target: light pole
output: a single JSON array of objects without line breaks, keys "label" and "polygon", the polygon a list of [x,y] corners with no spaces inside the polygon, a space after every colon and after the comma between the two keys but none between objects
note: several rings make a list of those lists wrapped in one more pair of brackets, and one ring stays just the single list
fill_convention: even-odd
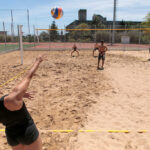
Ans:
[{"label": "light pole", "polygon": [[27,16],[28,28],[28,33],[30,36],[30,22],[29,13],[29,9],[27,9]]},{"label": "light pole", "polygon": [[14,42],[14,28],[13,15],[13,10],[11,8],[11,32],[12,38],[12,42]]},{"label": "light pole", "polygon": [[23,42],[22,35],[23,37],[22,27],[24,26],[20,25],[19,26],[19,33],[20,45],[20,49],[21,61],[21,65],[23,65]]},{"label": "light pole", "polygon": [[112,44],[116,43],[115,42],[115,30],[116,26],[115,28],[116,24],[116,6],[117,0],[114,0],[114,4],[113,15],[113,25],[112,38]]}]

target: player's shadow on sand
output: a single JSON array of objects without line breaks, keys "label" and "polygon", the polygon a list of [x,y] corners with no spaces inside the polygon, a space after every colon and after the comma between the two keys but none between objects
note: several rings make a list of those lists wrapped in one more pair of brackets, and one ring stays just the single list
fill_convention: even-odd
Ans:
[{"label": "player's shadow on sand", "polygon": [[70,56],[73,57],[80,57],[78,56]]},{"label": "player's shadow on sand", "polygon": [[97,68],[98,71],[100,71],[104,70],[104,68]]}]

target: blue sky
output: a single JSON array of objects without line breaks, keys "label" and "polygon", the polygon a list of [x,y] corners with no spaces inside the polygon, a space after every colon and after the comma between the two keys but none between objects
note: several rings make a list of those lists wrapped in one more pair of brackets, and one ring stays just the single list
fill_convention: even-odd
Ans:
[{"label": "blue sky", "polygon": [[[30,13],[30,19],[31,31],[33,31],[33,25],[34,25],[39,28],[48,28],[48,25],[51,24],[54,19],[51,17],[50,12],[51,8],[54,7],[59,6],[63,8],[64,12],[64,16],[60,20],[56,20],[56,24],[61,28],[62,28],[66,25],[78,18],[78,10],[81,9],[87,9],[87,16],[90,21],[91,19],[93,14],[100,14],[105,17],[107,17],[107,20],[112,20],[113,16],[113,0],[1,0],[0,3],[0,30],[2,30],[2,22],[4,21],[6,24],[6,30],[10,31],[10,11],[4,9],[13,9],[14,22],[15,28],[17,24],[23,24],[24,26],[24,32],[27,33],[27,24],[26,9],[29,9]],[[150,12],[150,0],[118,0],[117,9],[117,20],[124,20],[143,21],[147,13]]]}]

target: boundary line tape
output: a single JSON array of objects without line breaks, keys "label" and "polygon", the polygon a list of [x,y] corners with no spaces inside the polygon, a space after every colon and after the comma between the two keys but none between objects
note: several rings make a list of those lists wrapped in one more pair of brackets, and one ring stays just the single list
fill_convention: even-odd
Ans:
[{"label": "boundary line tape", "polygon": [[4,83],[0,85],[0,87],[2,87],[14,80],[16,79],[26,72],[30,67],[29,66],[27,67],[22,71],[20,72],[15,76],[8,80]]},{"label": "boundary line tape", "polygon": [[[104,132],[111,133],[132,133],[130,132],[134,133],[132,132],[141,133],[146,133],[149,131],[147,130],[139,130],[135,131],[131,130],[39,130],[42,132],[49,132],[60,133],[64,133],[79,132],[83,132],[81,133],[86,132],[91,133],[93,132],[97,132],[101,133],[99,132],[103,133],[101,132],[106,133]],[[4,132],[6,130],[4,129],[0,129],[0,132]]]}]

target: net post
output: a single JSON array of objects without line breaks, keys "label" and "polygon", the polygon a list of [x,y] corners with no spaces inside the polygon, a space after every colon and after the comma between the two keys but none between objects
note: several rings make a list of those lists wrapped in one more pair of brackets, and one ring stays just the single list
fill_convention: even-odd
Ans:
[{"label": "net post", "polygon": [[[125,35],[124,33],[125,37],[127,35],[126,24],[125,25]],[[124,44],[124,51],[126,51],[126,44]]]},{"label": "net post", "polygon": [[64,44],[64,48],[66,51],[66,43],[65,45],[66,39],[66,26],[64,26],[64,40],[63,38]]},{"label": "net post", "polygon": [[19,44],[18,51],[20,48],[20,38],[19,29],[19,25],[17,25],[18,37],[18,46]]},{"label": "net post", "polygon": [[[50,50],[50,46],[51,38],[51,34],[50,30],[48,30],[49,36],[49,52]],[[51,26],[49,24],[49,29],[51,29]]]},{"label": "net post", "polygon": [[33,25],[33,29],[34,37],[34,49],[35,47],[35,43],[36,39],[35,32],[35,25]]},{"label": "net post", "polygon": [[6,49],[6,43],[7,41],[6,36],[5,23],[3,21],[3,27],[4,35],[5,47],[5,51]]},{"label": "net post", "polygon": [[96,28],[97,28],[95,24],[95,44],[97,41],[97,35]]},{"label": "net post", "polygon": [[111,31],[112,33],[111,29],[111,25],[109,25],[109,30],[110,28],[109,35],[109,45],[111,45]]},{"label": "net post", "polygon": [[39,39],[38,30],[37,28],[36,32],[38,45],[39,45]]},{"label": "net post", "polygon": [[22,34],[23,34],[22,29],[23,25],[19,25],[19,35],[20,45],[20,49],[21,61],[21,65],[23,65],[23,47]]},{"label": "net post", "polygon": [[141,38],[141,24],[140,24],[139,37],[139,50],[140,50]]}]

